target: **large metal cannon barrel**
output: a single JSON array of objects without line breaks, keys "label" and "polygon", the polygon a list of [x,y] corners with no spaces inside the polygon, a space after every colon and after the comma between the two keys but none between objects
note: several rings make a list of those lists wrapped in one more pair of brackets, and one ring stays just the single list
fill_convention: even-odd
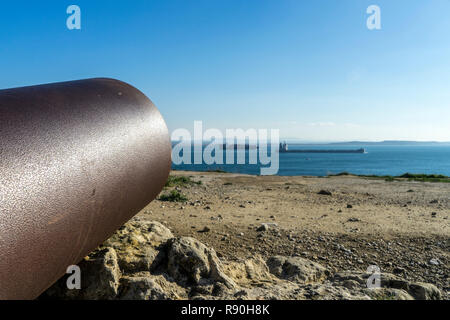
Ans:
[{"label": "large metal cannon barrel", "polygon": [[0,299],[32,299],[37,297],[64,274],[69,266],[77,263],[156,197],[162,188],[169,174],[171,147],[167,127],[160,113],[149,99],[137,89],[123,82],[111,79],[91,79],[86,80],[0,90]]}]

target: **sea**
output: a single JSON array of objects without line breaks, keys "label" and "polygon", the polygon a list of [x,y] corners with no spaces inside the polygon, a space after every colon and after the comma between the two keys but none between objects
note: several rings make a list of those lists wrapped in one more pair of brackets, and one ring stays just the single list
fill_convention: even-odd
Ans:
[{"label": "sea", "polygon": [[[332,144],[307,145],[289,145],[289,150],[302,149],[306,150],[317,149],[325,150],[348,149],[352,150],[361,148],[365,149],[366,153],[279,153],[279,169],[277,175],[284,176],[324,176],[346,172],[361,175],[389,175],[396,176],[408,173],[440,174],[450,176],[450,144],[440,145],[339,145]],[[249,164],[249,151],[245,150],[246,158],[245,164],[236,164],[236,156],[233,164],[206,164],[204,160],[199,164],[172,164],[172,169],[192,171],[220,171],[256,175],[260,175],[262,167],[268,167],[268,165],[254,164]],[[194,156],[194,149],[192,148],[192,159]],[[225,163],[225,150],[223,163]]]}]

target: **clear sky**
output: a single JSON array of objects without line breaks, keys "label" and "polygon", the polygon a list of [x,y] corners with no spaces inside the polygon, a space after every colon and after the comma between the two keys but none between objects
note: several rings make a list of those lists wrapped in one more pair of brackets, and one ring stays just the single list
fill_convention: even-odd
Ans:
[{"label": "clear sky", "polygon": [[[319,141],[403,139],[450,141],[450,0],[317,0],[313,1],[287,0],[159,0],[106,1],[94,0],[50,1],[10,0],[0,2],[0,88],[12,87],[93,77],[112,77],[131,83],[150,97],[162,112],[170,129],[185,128],[192,130],[194,120],[202,120],[206,128],[279,128],[282,137]],[[71,3],[81,7],[82,29],[69,31],[66,26],[66,9]],[[367,30],[367,7],[373,3],[381,7],[381,30]]]}]

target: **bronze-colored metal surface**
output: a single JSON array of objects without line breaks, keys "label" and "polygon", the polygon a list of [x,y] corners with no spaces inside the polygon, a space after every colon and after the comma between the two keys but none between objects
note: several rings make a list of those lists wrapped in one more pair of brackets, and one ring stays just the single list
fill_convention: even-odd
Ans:
[{"label": "bronze-colored metal surface", "polygon": [[169,174],[171,148],[167,127],[158,110],[146,96],[130,85],[113,79],[91,79],[85,80],[4,90],[0,90],[0,299],[32,299],[37,297],[64,274],[68,266],[77,263],[156,197],[162,188]]}]

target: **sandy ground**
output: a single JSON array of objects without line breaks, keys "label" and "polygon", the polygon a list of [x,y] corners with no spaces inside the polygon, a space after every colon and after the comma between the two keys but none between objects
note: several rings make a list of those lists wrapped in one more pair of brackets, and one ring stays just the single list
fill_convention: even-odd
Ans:
[{"label": "sandy ground", "polygon": [[[176,188],[189,199],[184,203],[154,201],[140,213],[166,225],[178,236],[191,236],[214,248],[222,256],[237,261],[258,253],[265,257],[275,254],[298,255],[317,261],[335,270],[366,270],[369,265],[378,265],[382,271],[400,274],[411,280],[435,283],[448,298],[449,291],[450,205],[450,183],[430,183],[399,181],[390,182],[349,176],[333,177],[304,177],[252,176],[236,174],[174,171],[171,175],[184,175],[202,183]],[[269,224],[269,230],[264,232],[256,230],[264,223]],[[330,191],[332,195],[318,195],[319,190]],[[172,188],[167,188],[163,193],[169,192]]]}]

